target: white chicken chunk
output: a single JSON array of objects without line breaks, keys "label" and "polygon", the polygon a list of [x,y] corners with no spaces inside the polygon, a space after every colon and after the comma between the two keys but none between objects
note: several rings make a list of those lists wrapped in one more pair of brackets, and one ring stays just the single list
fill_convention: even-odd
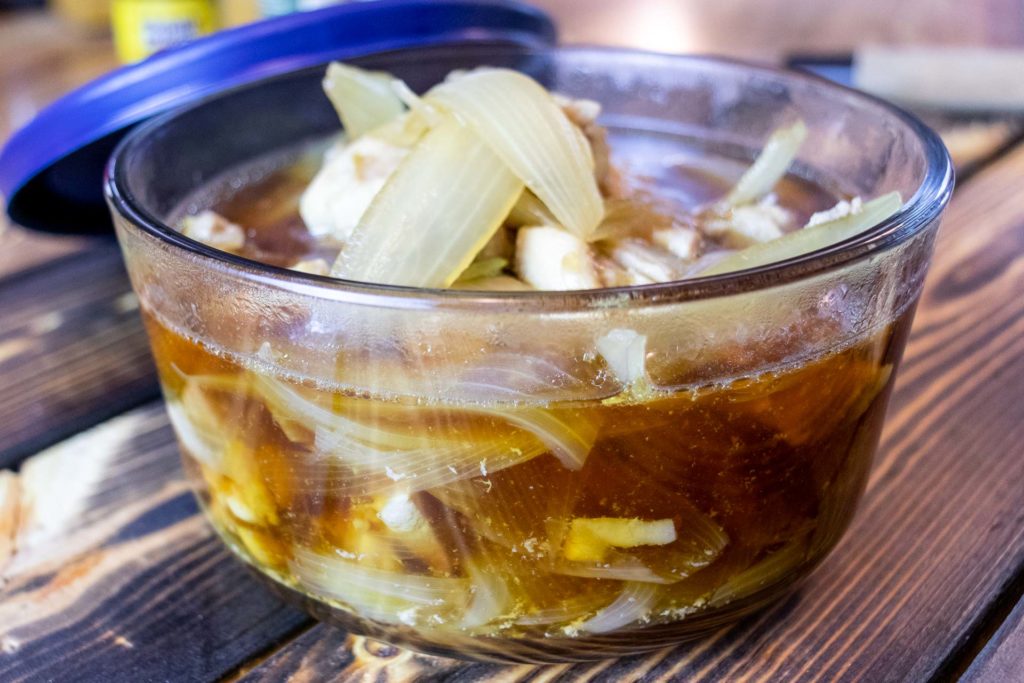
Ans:
[{"label": "white chicken chunk", "polygon": [[398,494],[388,499],[376,515],[392,531],[403,533],[412,532],[426,526],[427,522],[417,507],[406,494]]},{"label": "white chicken chunk", "polygon": [[859,213],[863,210],[863,202],[859,196],[848,201],[842,200],[829,209],[814,213],[809,220],[806,227],[811,227]]},{"label": "white chicken chunk", "polygon": [[700,256],[702,241],[700,233],[696,230],[690,227],[678,225],[674,225],[670,227],[654,230],[650,240],[656,245],[664,249],[680,259],[688,261],[696,260]]},{"label": "white chicken chunk", "polygon": [[774,194],[769,194],[756,203],[739,205],[711,217],[704,224],[704,229],[711,236],[716,238],[729,248],[738,249],[779,238],[792,223],[792,216],[787,210],[778,205]]},{"label": "white chicken chunk", "polygon": [[535,226],[521,228],[517,234],[516,251],[516,268],[519,278],[537,290],[570,290],[598,288],[601,284],[587,243],[565,230],[548,226]]},{"label": "white chicken chunk", "polygon": [[220,215],[212,211],[206,210],[194,216],[187,217],[182,223],[182,234],[190,238],[217,249],[230,252],[240,251],[245,245],[245,232],[243,228]]},{"label": "white chicken chunk", "polygon": [[392,145],[371,135],[365,135],[350,143],[333,149],[329,152],[322,167],[301,197],[299,211],[308,231],[315,237],[343,244],[360,220],[374,198],[408,152],[408,148]]}]

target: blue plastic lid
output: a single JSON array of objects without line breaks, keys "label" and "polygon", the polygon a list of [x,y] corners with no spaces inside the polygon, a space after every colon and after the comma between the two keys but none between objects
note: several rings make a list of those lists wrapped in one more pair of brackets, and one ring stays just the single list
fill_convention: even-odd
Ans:
[{"label": "blue plastic lid", "polygon": [[544,46],[555,42],[555,27],[545,14],[529,6],[504,0],[473,2],[466,0],[379,0],[332,6],[325,9],[294,14],[222,32],[158,54],[100,78],[56,101],[15,134],[0,153],[0,194],[7,198],[7,213],[13,221],[31,228],[57,232],[96,233],[110,231],[110,220],[102,195],[102,171],[115,145],[130,128],[158,114],[186,105],[219,91],[298,69],[369,54],[453,42],[500,42]]}]

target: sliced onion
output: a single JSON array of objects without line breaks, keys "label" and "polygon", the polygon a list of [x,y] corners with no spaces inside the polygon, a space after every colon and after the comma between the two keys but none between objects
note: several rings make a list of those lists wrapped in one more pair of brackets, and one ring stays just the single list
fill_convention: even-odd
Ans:
[{"label": "sliced onion", "polygon": [[507,219],[508,224],[517,227],[543,225],[558,226],[558,221],[534,193],[527,188],[513,207]]},{"label": "sliced onion", "polygon": [[478,363],[460,375],[453,391],[460,401],[472,401],[480,403],[509,402],[517,404],[545,404],[561,396],[570,395],[574,397],[597,398],[603,397],[607,392],[598,394],[593,391],[597,376],[597,372],[588,367],[569,363],[564,355],[506,351],[490,352]]},{"label": "sliced onion", "polygon": [[223,439],[218,430],[214,431],[207,429],[205,425],[192,419],[179,401],[169,399],[166,403],[166,408],[170,422],[179,441],[188,454],[203,464],[216,471],[222,471]]},{"label": "sliced onion", "polygon": [[[566,395],[575,387],[582,389],[589,383],[584,379],[572,374],[553,361],[536,355],[530,356],[515,354],[490,354],[485,365],[473,368],[460,379],[456,386],[457,393],[464,398],[475,398],[482,403],[493,402],[497,397],[509,401],[531,401],[546,395]],[[468,405],[461,408],[467,412],[492,416],[533,434],[569,470],[581,469],[594,445],[599,429],[599,423],[592,412],[527,406],[515,406],[491,408],[480,405]]]},{"label": "sliced onion", "polygon": [[607,633],[642,620],[646,619],[657,598],[658,589],[650,584],[644,583],[627,583],[621,594],[610,604],[579,626],[580,631],[588,633]]},{"label": "sliced onion", "polygon": [[496,277],[500,275],[506,266],[508,266],[508,259],[501,257],[493,257],[475,261],[468,266],[459,276],[455,284],[465,284],[477,280]]},{"label": "sliced onion", "polygon": [[384,72],[373,72],[335,62],[328,67],[323,86],[325,92],[338,113],[349,139],[351,140],[398,117],[406,109],[392,84],[396,80],[392,75]]},{"label": "sliced onion", "polygon": [[534,435],[567,469],[578,470],[582,468],[594,444],[598,431],[598,422],[589,419],[581,413],[576,413],[576,419],[567,420],[547,408],[493,409],[478,407],[467,408],[473,412],[495,416]]},{"label": "sliced onion", "polygon": [[789,233],[775,240],[751,246],[736,252],[719,261],[698,275],[705,276],[748,269],[781,261],[818,250],[846,240],[887,219],[897,212],[903,204],[899,192],[892,192],[865,203],[859,212]]},{"label": "sliced onion", "polygon": [[546,90],[526,75],[507,69],[481,68],[436,86],[426,94],[426,101],[451,112],[475,131],[547,207],[563,227],[584,239],[593,233],[603,215],[602,202],[594,176],[594,161],[589,144]]},{"label": "sliced onion", "polygon": [[533,288],[515,277],[508,275],[496,275],[498,276],[475,279],[470,281],[457,281],[453,283],[452,288],[468,291],[492,292],[497,291],[529,291]]},{"label": "sliced onion", "polygon": [[336,556],[319,553],[297,546],[289,567],[304,586],[319,596],[345,605],[361,616],[386,623],[403,623],[407,625],[430,624],[439,620],[445,622],[461,613],[469,600],[471,583],[467,578],[441,578],[370,568]]},{"label": "sliced onion", "polygon": [[317,435],[317,439],[329,440],[336,434],[339,445],[347,442],[364,444],[371,448],[413,449],[427,447],[436,442],[436,438],[424,434],[378,428],[346,417],[324,407],[315,401],[307,398],[282,381],[263,375],[254,375],[253,386],[266,403],[268,408],[282,428],[290,423],[298,425]]},{"label": "sliced onion", "polygon": [[745,597],[759,590],[773,585],[805,562],[807,554],[807,542],[805,538],[789,543],[756,564],[730,578],[712,594],[708,604],[713,606],[725,604],[737,599]]},{"label": "sliced onion", "polygon": [[500,226],[522,191],[522,183],[474,132],[449,118],[426,134],[403,161],[374,199],[356,227],[332,268],[331,276],[373,283],[427,287],[447,287],[458,277]]},{"label": "sliced onion", "polygon": [[353,468],[353,474],[342,477],[344,492],[369,495],[395,489],[412,492],[430,489],[477,476],[483,471],[494,472],[525,462],[546,452],[546,448],[531,438],[519,442],[470,440],[462,441],[438,441],[430,447],[410,450],[374,449],[358,442],[337,440],[338,434],[332,434],[330,442],[318,434],[317,449],[327,461],[341,463]]},{"label": "sliced onion", "polygon": [[574,596],[563,601],[556,607],[533,610],[528,613],[515,619],[514,623],[523,626],[539,626],[555,624],[566,624],[574,622],[593,614],[608,604],[606,597],[589,593],[584,595]]},{"label": "sliced onion", "polygon": [[569,562],[563,562],[556,565],[554,571],[559,574],[584,578],[607,580],[615,580],[665,585],[677,582],[681,578],[669,578],[659,575],[643,564],[630,556],[621,553],[609,556],[608,562],[589,564]]},{"label": "sliced onion", "polygon": [[799,120],[792,124],[774,131],[753,164],[746,170],[737,183],[724,200],[727,205],[736,206],[753,202],[772,191],[775,186],[785,175],[807,135],[807,126]]},{"label": "sliced onion", "polygon": [[500,575],[491,571],[484,571],[477,567],[471,565],[467,571],[472,582],[471,589],[472,597],[466,610],[459,622],[460,627],[471,630],[490,623],[505,615],[509,606],[509,591],[505,581]]}]

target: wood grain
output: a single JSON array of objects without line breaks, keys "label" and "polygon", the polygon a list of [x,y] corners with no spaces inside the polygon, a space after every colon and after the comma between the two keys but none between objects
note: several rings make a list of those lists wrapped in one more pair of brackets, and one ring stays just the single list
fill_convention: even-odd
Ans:
[{"label": "wood grain", "polygon": [[[226,674],[273,643],[302,627],[309,619],[264,591],[203,523],[181,471],[178,454],[161,404],[153,404],[107,422],[29,460],[18,475],[21,492],[12,557],[0,571],[0,681],[103,681],[207,680]],[[0,529],[6,520],[0,511]]]},{"label": "wood grain", "polygon": [[980,653],[961,680],[965,683],[1003,683],[1007,681],[1019,680],[1024,674],[1024,599],[1022,599],[997,632]]},{"label": "wood grain", "polygon": [[111,239],[93,249],[0,281],[0,466],[11,465],[31,453],[158,395],[158,388],[135,297],[130,288],[119,251]]},{"label": "wood grain", "polygon": [[[950,207],[893,402],[883,442],[864,505],[847,539],[800,593],[780,605],[696,645],[604,664],[599,677],[606,680],[922,680],[943,674],[957,657],[959,647],[999,598],[1003,586],[1024,563],[1024,466],[1019,445],[1024,441],[1024,402],[1008,400],[1024,383],[1024,209],[1016,192],[1024,166],[1024,145],[962,187]],[[246,674],[245,681],[275,681],[292,677],[309,680],[374,681],[381,664],[339,656],[340,633],[320,624]],[[546,668],[476,666],[391,650],[377,657],[391,662],[387,680],[408,680],[429,673],[436,680],[536,680],[532,677],[585,681],[595,675],[595,665]]]}]

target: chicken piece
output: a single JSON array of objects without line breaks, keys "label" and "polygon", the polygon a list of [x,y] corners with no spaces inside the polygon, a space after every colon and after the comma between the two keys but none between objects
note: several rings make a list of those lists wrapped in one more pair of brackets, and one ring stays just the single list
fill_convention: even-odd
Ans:
[{"label": "chicken piece", "polygon": [[654,244],[664,249],[680,259],[688,261],[696,260],[701,254],[702,248],[702,239],[700,233],[691,227],[674,224],[670,227],[656,230],[652,233],[651,240]]},{"label": "chicken piece", "polygon": [[792,216],[787,210],[778,205],[774,194],[769,194],[755,204],[745,204],[725,209],[720,213],[712,213],[703,224],[704,231],[710,236],[716,239],[729,248],[739,249],[759,243],[767,242],[782,236],[788,227],[792,225]]},{"label": "chicken piece", "polygon": [[856,214],[861,212],[863,208],[863,202],[859,196],[848,201],[842,200],[829,209],[814,213],[808,221],[806,227],[810,227]]},{"label": "chicken piece", "polygon": [[336,243],[344,243],[349,237],[373,199],[408,153],[408,148],[393,145],[371,135],[365,135],[352,142],[329,151],[324,164],[300,199],[300,214],[310,234],[321,239],[327,238]]},{"label": "chicken piece", "polygon": [[588,244],[567,231],[548,226],[522,227],[517,234],[516,253],[516,268],[519,278],[535,289],[544,290],[569,290],[597,288],[601,285]]},{"label": "chicken piece", "polygon": [[222,251],[237,252],[245,246],[245,232],[243,228],[209,209],[194,216],[186,217],[182,223],[182,234],[190,238]]},{"label": "chicken piece", "polygon": [[634,330],[626,328],[617,328],[610,331],[597,340],[596,345],[597,351],[603,358],[614,375],[624,387],[629,387],[646,378],[646,335],[640,335]]}]

